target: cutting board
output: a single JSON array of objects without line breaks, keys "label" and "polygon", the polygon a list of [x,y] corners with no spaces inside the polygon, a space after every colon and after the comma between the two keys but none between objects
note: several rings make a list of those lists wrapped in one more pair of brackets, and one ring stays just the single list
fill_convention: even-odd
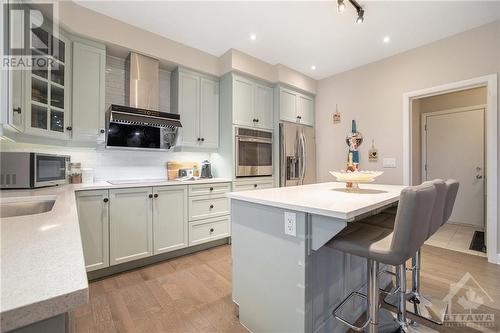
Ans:
[{"label": "cutting board", "polygon": [[188,162],[172,161],[168,161],[167,164],[167,174],[168,180],[174,180],[178,178],[178,175],[179,169],[193,169],[195,165],[198,169],[198,172],[200,172],[200,163],[196,162]]}]

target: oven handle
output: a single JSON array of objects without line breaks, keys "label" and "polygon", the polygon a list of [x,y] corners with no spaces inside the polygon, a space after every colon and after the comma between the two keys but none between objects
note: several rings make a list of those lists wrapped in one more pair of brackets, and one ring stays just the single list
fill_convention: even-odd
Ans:
[{"label": "oven handle", "polygon": [[272,144],[272,140],[260,139],[256,138],[246,137],[236,136],[236,139],[239,141],[243,142],[260,143]]}]

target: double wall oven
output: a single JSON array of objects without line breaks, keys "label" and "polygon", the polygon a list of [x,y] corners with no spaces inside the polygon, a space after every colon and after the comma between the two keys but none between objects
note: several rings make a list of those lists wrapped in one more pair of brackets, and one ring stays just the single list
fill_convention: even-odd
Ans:
[{"label": "double wall oven", "polygon": [[235,157],[236,163],[236,177],[272,176],[273,171],[272,158],[273,160],[272,147],[272,132],[243,128],[236,128],[235,135],[235,142],[236,148]]}]

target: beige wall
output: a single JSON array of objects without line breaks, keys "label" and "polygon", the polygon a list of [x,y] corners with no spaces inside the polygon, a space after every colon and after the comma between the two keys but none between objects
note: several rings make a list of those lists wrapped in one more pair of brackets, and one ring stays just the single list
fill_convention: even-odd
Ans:
[{"label": "beige wall", "polygon": [[483,105],[487,104],[487,91],[486,87],[480,87],[451,93],[412,100],[412,171],[412,184],[418,184],[422,182],[421,153],[421,132],[422,128],[421,119],[421,114],[427,112],[441,111],[465,107]]},{"label": "beige wall", "polygon": [[158,35],[133,26],[78,5],[70,1],[59,1],[59,17],[61,26],[72,33],[83,36],[106,43],[113,52],[126,53],[130,50],[145,54],[158,59],[169,68],[178,65],[183,66],[209,74],[219,76],[233,70],[241,72],[269,82],[281,82],[313,94],[316,94],[316,80],[282,65],[273,65],[234,49],[230,49],[220,57],[215,56]]},{"label": "beige wall", "polygon": [[[385,170],[379,181],[384,183],[399,184],[403,182],[402,158],[403,154],[402,123],[403,93],[500,72],[500,20],[492,23],[380,61],[318,81],[318,89],[316,101],[316,116],[317,164],[319,181],[328,181],[333,180],[327,171],[344,167],[346,156],[345,134],[349,131],[351,118],[358,120],[358,128],[364,135],[365,140],[360,150],[361,168],[366,169]],[[370,164],[367,159],[367,151],[373,138],[379,151],[379,162]],[[382,169],[382,157],[395,157],[397,161],[397,169]],[[339,104],[339,109],[342,114],[342,123],[337,125],[332,124],[331,118],[335,108],[335,104]],[[500,227],[498,237],[500,241]]]}]

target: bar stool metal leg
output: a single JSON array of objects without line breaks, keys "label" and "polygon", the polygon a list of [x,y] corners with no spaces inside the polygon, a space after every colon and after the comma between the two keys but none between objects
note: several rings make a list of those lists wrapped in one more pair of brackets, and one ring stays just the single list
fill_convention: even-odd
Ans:
[{"label": "bar stool metal leg", "polygon": [[[421,250],[418,250],[413,259],[412,257],[412,289],[406,296],[407,302],[406,307],[408,312],[437,324],[443,324],[447,309],[448,304],[440,300],[433,299],[423,296],[420,291],[420,278],[421,256]],[[396,307],[399,303],[399,298],[395,295],[390,295],[384,299],[385,302]]]},{"label": "bar stool metal leg", "polygon": [[368,284],[367,288],[368,298],[368,309],[367,313],[370,321],[368,325],[368,333],[378,333],[379,313],[379,291],[378,268],[378,262],[368,259],[367,270],[368,268]]}]

